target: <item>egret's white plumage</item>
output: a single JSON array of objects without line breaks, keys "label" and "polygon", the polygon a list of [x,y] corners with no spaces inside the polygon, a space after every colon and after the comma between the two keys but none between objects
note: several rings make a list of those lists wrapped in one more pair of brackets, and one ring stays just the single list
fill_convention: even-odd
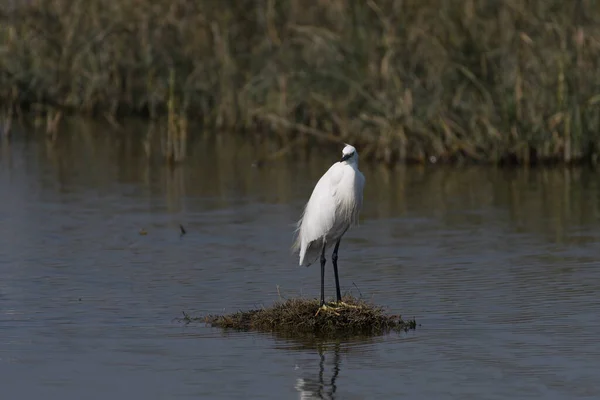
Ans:
[{"label": "egret's white plumage", "polygon": [[[342,160],[333,164],[317,183],[305,207],[301,218],[298,223],[297,236],[292,249],[299,252],[299,265],[308,266],[315,262],[319,256],[328,248],[340,240],[350,226],[358,224],[358,218],[362,207],[365,178],[358,168],[358,153],[352,145],[346,145],[342,152]],[[337,283],[337,246],[334,257],[334,267],[336,271],[336,285]],[[322,259],[322,270],[324,263],[324,259]]]}]

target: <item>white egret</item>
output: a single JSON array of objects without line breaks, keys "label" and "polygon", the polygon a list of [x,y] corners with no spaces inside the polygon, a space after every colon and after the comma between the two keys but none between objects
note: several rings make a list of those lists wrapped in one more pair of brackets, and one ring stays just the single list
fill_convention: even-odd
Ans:
[{"label": "white egret", "polygon": [[333,164],[317,183],[305,207],[301,218],[298,222],[297,236],[292,248],[294,252],[299,251],[299,266],[308,266],[315,262],[320,254],[321,270],[321,297],[320,304],[321,308],[326,308],[324,298],[324,275],[326,259],[325,250],[335,243],[332,260],[335,278],[337,303],[341,303],[341,296],[337,264],[339,247],[341,238],[352,225],[357,225],[359,214],[362,208],[365,178],[358,168],[358,153],[352,145],[346,145],[342,151],[342,157],[340,161]]}]

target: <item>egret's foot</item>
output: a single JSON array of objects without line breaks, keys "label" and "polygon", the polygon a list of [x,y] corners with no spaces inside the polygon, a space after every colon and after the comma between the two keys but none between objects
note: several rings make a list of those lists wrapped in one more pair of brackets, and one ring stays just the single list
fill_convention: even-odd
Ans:
[{"label": "egret's foot", "polygon": [[339,315],[335,310],[335,308],[324,304],[323,305],[319,307],[319,308],[315,314],[316,317],[321,311],[326,312],[331,312],[335,314],[335,315]]},{"label": "egret's foot", "polygon": [[355,309],[359,308],[358,306],[349,304],[344,302],[340,300],[341,301],[336,302],[336,308],[355,308]]}]

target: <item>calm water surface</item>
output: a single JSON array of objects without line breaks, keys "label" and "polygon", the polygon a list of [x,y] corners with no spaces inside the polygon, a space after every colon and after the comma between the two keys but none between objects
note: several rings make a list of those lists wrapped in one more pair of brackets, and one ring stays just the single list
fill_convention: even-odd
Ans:
[{"label": "calm water surface", "polygon": [[[600,174],[591,170],[498,170],[487,168],[399,168],[392,170],[360,164],[367,180],[361,226],[347,234],[340,249],[341,289],[369,298],[422,324],[415,332],[340,343],[299,342],[262,334],[225,332],[200,325],[183,325],[175,320],[184,311],[194,314],[233,311],[273,303],[279,296],[319,296],[319,272],[317,267],[300,268],[290,250],[293,226],[318,177],[339,157],[340,147],[316,154],[291,154],[261,168],[250,166],[265,147],[239,141],[199,139],[189,145],[189,163],[175,169],[166,168],[156,159],[148,160],[138,138],[99,129],[76,129],[54,146],[22,134],[0,145],[0,381],[3,397],[14,399],[294,399],[327,398],[350,399],[412,398],[425,399],[600,399]],[[326,295],[333,296],[333,273],[328,265]],[[179,223],[188,233],[180,238]]]}]

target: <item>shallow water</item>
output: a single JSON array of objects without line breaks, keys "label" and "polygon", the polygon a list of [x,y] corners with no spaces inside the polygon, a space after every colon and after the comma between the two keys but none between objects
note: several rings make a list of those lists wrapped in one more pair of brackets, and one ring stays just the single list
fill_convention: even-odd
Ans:
[{"label": "shallow water", "polygon": [[[250,166],[266,146],[233,140],[200,138],[190,144],[187,164],[171,170],[155,159],[148,161],[138,137],[75,125],[54,147],[30,135],[16,134],[12,143],[0,143],[0,385],[7,398],[32,399],[124,399],[339,398],[499,399],[514,398],[572,399],[600,398],[600,298],[600,221],[599,173],[591,170],[498,170],[490,168],[411,167],[391,170],[360,164],[367,180],[361,226],[349,232],[342,242],[339,265],[342,289],[368,298],[422,324],[414,332],[339,343],[301,342],[255,333],[228,333],[201,325],[176,322],[184,310],[192,315],[246,309],[278,300],[278,296],[319,296],[319,268],[300,268],[289,251],[294,224],[317,179],[339,155],[339,148],[289,155],[257,169]],[[326,295],[333,296],[333,274],[328,263]],[[188,233],[180,237],[180,223]]]}]

